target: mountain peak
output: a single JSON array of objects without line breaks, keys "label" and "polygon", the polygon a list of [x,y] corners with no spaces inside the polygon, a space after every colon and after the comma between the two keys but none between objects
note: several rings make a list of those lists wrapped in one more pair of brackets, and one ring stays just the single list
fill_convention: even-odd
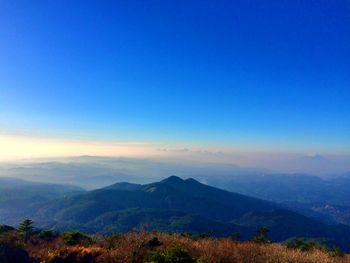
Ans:
[{"label": "mountain peak", "polygon": [[200,182],[192,178],[189,178],[185,180],[185,181],[189,183],[202,184]]},{"label": "mountain peak", "polygon": [[161,181],[161,182],[166,183],[176,183],[183,182],[185,181],[181,178],[177,176],[173,175],[169,177]]},{"label": "mountain peak", "polygon": [[140,189],[142,185],[138,184],[131,183],[125,182],[118,182],[120,183],[116,183],[103,188],[103,189],[116,190],[124,190],[133,191],[138,190]]}]

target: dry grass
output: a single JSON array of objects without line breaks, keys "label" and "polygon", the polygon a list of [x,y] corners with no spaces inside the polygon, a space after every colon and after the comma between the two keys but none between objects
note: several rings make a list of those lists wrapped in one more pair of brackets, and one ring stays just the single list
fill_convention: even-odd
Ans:
[{"label": "dry grass", "polygon": [[[131,233],[109,237],[95,236],[93,244],[84,246],[80,245],[72,246],[65,245],[61,238],[55,238],[51,240],[47,240],[34,237],[24,247],[28,252],[31,257],[41,262],[49,263],[60,262],[104,262],[108,263],[125,262],[147,262],[148,255],[152,251],[162,251],[176,247],[181,247],[187,250],[192,257],[203,260],[200,262],[217,263],[287,263],[319,263],[350,262],[349,254],[343,257],[333,257],[321,250],[315,250],[307,252],[288,249],[284,245],[276,244],[260,245],[253,243],[246,242],[242,243],[237,243],[229,239],[213,239],[209,238],[196,240],[178,235],[174,235],[161,233],[150,233],[142,232],[140,233]],[[153,244],[149,242],[155,237],[162,243],[160,244]]]}]

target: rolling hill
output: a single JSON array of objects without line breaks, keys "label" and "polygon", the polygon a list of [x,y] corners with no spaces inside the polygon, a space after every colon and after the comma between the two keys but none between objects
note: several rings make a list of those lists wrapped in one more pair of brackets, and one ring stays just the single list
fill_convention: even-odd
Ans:
[{"label": "rolling hill", "polygon": [[266,226],[271,230],[270,237],[277,241],[283,241],[292,237],[300,237],[313,238],[324,241],[329,244],[336,244],[349,251],[350,233],[350,228],[343,225],[330,225],[289,210],[280,205],[270,202],[223,190],[203,184],[193,179],[184,180],[174,175],[159,182],[144,185],[124,183],[117,183],[104,188],[48,201],[32,214],[32,218],[46,227],[50,227],[61,230],[78,229],[91,233],[100,232],[104,233],[119,232],[125,232],[144,226],[150,230],[156,229],[164,231],[201,233],[208,232],[215,236],[227,236],[237,231],[242,233],[243,239],[249,239],[259,226]]},{"label": "rolling hill", "polygon": [[7,178],[0,178],[0,222],[13,225],[18,224],[25,217],[31,214],[41,207],[41,205],[52,200],[84,192],[82,188],[70,185],[66,185],[42,183],[37,183],[19,179]]},{"label": "rolling hill", "polygon": [[[75,189],[68,188],[64,191],[54,191],[57,187],[53,187],[53,192],[48,196],[44,194],[29,195],[28,201],[22,201],[24,205],[14,203],[13,210],[6,212],[9,218],[13,212],[17,221],[26,217],[32,218],[39,227],[56,229],[62,231],[77,229],[90,233],[103,233],[126,232],[144,227],[150,230],[159,230],[167,232],[191,232],[195,234],[208,233],[214,236],[228,236],[235,232],[240,232],[243,240],[248,240],[259,227],[264,226],[270,229],[269,237],[276,241],[282,241],[294,237],[314,238],[323,241],[328,244],[336,244],[349,252],[350,236],[350,227],[343,225],[327,224],[287,209],[279,204],[223,190],[203,184],[193,179],[184,180],[174,175],[161,181],[145,185],[125,183],[118,183],[99,189],[91,191],[83,191],[79,188]],[[47,185],[46,191],[51,191]],[[26,195],[20,197],[25,200]],[[8,223],[5,219],[2,223]],[[18,204],[20,209],[16,209]]]}]

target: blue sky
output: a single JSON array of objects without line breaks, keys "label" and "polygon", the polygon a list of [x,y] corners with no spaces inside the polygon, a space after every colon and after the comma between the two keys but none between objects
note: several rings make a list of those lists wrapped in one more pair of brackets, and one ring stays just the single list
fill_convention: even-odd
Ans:
[{"label": "blue sky", "polygon": [[131,142],[151,142],[160,145],[196,145],[220,148],[259,149],[265,150],[350,153],[350,2],[346,0],[250,1],[31,1],[2,0],[0,7],[0,133],[8,135],[22,135],[40,137]]}]

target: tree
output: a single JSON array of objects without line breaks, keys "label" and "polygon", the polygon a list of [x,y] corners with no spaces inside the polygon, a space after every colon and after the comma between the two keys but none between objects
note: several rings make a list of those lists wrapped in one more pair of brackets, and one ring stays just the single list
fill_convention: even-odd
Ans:
[{"label": "tree", "polygon": [[62,235],[62,239],[66,245],[79,245],[77,244],[84,245],[89,245],[92,243],[92,239],[84,234],[77,230],[73,230],[73,231],[66,232]]},{"label": "tree", "polygon": [[231,240],[235,242],[239,242],[241,240],[241,236],[240,232],[234,232],[231,236]]},{"label": "tree", "polygon": [[149,262],[156,263],[177,263],[181,262],[186,263],[193,263],[200,262],[202,261],[197,260],[190,255],[187,250],[184,249],[180,247],[176,247],[163,251],[154,251],[150,253],[149,258]]},{"label": "tree", "polygon": [[25,219],[20,225],[18,229],[18,231],[22,233],[24,236],[25,242],[27,242],[31,235],[32,235],[34,227],[33,226],[33,221],[29,219]]},{"label": "tree", "polygon": [[12,227],[7,225],[0,225],[0,234],[8,232],[13,231],[16,229]]},{"label": "tree", "polygon": [[[315,249],[322,250],[326,252],[328,252],[328,248],[324,245],[316,241],[317,240],[309,239],[310,240],[303,238],[295,238],[290,240],[289,240],[284,244],[290,249],[297,249],[303,251],[303,252],[315,250]],[[333,247],[335,248],[331,251],[335,252],[332,254],[336,254],[342,250],[339,249],[338,251],[338,247]]]},{"label": "tree", "polygon": [[271,241],[267,239],[267,234],[270,230],[268,228],[264,227],[260,227],[256,232],[255,236],[252,239],[253,242],[261,244],[271,243]]},{"label": "tree", "polygon": [[331,256],[336,257],[344,257],[345,255],[345,253],[337,246],[333,246],[330,252]]}]

